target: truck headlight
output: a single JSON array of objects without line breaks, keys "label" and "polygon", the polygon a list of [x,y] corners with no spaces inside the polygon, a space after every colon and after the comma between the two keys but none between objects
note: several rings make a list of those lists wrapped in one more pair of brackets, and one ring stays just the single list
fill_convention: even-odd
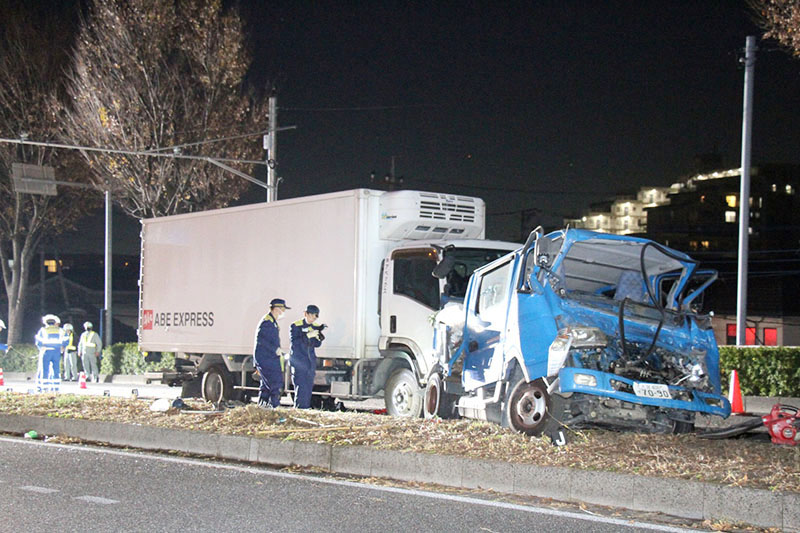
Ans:
[{"label": "truck headlight", "polygon": [[573,379],[576,385],[586,386],[591,387],[597,387],[597,381],[595,376],[588,374],[577,373],[573,375]]},{"label": "truck headlight", "polygon": [[593,327],[572,327],[570,331],[572,338],[572,346],[578,348],[596,346],[606,346],[608,342],[605,334],[599,328]]}]

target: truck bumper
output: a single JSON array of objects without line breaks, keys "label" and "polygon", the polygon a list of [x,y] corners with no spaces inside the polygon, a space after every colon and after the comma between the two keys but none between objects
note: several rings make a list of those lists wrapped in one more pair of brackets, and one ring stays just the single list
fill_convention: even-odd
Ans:
[{"label": "truck bumper", "polygon": [[[635,404],[690,411],[720,416],[726,418],[730,415],[731,407],[729,401],[724,396],[676,386],[669,386],[669,392],[673,399],[665,399],[640,396],[633,393],[635,381],[624,377],[599,371],[572,367],[564,367],[559,372],[559,384],[561,393],[570,393],[574,392],[612,398]],[[596,384],[592,386],[583,384],[576,384],[575,375],[586,375],[595,377]]]}]

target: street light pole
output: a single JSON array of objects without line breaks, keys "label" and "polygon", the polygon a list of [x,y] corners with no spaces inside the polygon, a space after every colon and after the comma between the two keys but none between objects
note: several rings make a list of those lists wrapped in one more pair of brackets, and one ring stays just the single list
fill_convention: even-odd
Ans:
[{"label": "street light pole", "polygon": [[276,172],[277,150],[277,145],[276,141],[278,124],[277,123],[277,98],[276,91],[273,87],[268,103],[268,112],[267,155],[267,202],[273,202],[277,200],[277,187]]},{"label": "street light pole", "polygon": [[751,131],[753,92],[753,81],[756,49],[754,36],[747,36],[746,41],[746,48],[744,62],[745,66],[741,163],[741,177],[739,201],[739,241],[737,299],[737,346],[745,345],[746,338],[747,291],[749,231],[751,154]]},{"label": "street light pole", "polygon": [[104,346],[110,346],[112,343],[112,242],[112,207],[110,191],[107,182],[105,192],[104,190],[105,204],[105,235],[104,258],[105,275],[104,276],[104,323],[103,327],[104,339]]}]

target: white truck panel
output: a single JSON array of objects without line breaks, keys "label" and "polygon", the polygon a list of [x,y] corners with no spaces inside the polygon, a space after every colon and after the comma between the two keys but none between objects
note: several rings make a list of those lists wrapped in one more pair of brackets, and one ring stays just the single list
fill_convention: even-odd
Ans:
[{"label": "white truck panel", "polygon": [[377,308],[377,291],[381,259],[388,250],[389,242],[378,239],[379,197],[381,192],[363,189],[212,211],[144,220],[142,231],[141,291],[139,341],[142,350],[199,353],[252,354],[256,329],[272,298],[283,297],[291,308],[280,323],[282,346],[288,352],[290,323],[302,317],[306,305],[313,302],[322,309],[319,321],[327,324],[326,339],[317,354],[322,357],[362,357],[376,354],[379,331]]}]

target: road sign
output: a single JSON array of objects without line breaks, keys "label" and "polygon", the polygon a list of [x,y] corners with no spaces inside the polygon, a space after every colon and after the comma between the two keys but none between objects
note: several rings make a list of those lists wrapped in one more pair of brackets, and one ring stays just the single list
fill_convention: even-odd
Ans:
[{"label": "road sign", "polygon": [[57,192],[55,180],[54,167],[16,163],[12,163],[12,170],[13,188],[15,193],[37,194],[41,195],[56,196]]}]

